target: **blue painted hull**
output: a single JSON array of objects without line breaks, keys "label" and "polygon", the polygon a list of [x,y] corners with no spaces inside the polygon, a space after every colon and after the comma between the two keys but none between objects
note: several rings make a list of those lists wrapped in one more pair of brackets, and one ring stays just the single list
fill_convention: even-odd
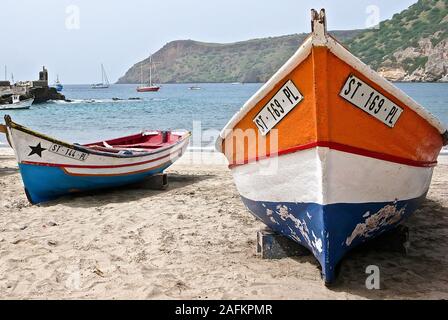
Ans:
[{"label": "blue painted hull", "polygon": [[56,167],[42,166],[26,164],[19,164],[20,173],[21,173],[27,196],[30,202],[34,204],[53,200],[61,196],[79,192],[109,188],[121,186],[139,182],[150,176],[163,172],[163,171],[172,164],[170,163],[162,167],[141,173],[124,175],[110,176],[76,176],[67,174],[60,168]]},{"label": "blue painted hull", "polygon": [[[250,200],[242,197],[243,202],[252,213],[274,231],[287,237],[308,248],[314,255],[321,265],[323,280],[328,284],[335,280],[335,268],[347,252],[356,246],[383,233],[395,227],[412,213],[425,199],[426,194],[418,198],[403,201],[374,203],[358,203],[354,204],[346,203],[324,205],[313,203],[263,202]],[[369,228],[374,224],[378,228]]]},{"label": "blue painted hull", "polygon": [[55,89],[59,92],[63,90],[63,85],[58,84],[60,85],[55,85]]}]

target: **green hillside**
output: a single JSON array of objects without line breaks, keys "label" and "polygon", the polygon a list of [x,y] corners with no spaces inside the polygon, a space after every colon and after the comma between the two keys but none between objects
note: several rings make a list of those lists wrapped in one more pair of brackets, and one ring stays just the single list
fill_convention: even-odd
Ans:
[{"label": "green hillside", "polygon": [[[170,42],[153,55],[153,61],[157,62],[157,74],[160,82],[164,83],[189,82],[264,82],[296,51],[308,34],[296,34],[287,36],[264,38],[228,44],[205,43],[191,40],[182,40]],[[143,74],[149,74],[149,58],[136,64],[120,79],[118,83],[139,83],[141,78],[141,70],[143,65]],[[361,32],[359,29],[352,31],[336,31],[331,33],[342,41],[347,41]]]},{"label": "green hillside", "polygon": [[[420,0],[407,9],[380,23],[378,28],[348,31],[336,31],[330,32],[350,49],[352,53],[391,80],[408,81],[448,81],[448,64],[446,56],[448,49],[448,0]],[[203,82],[265,82],[297,49],[308,34],[296,34],[286,36],[257,39],[228,44],[203,43],[191,40],[172,41],[154,54],[153,60],[157,62],[158,81],[162,83]],[[149,58],[132,66],[117,83],[140,83],[142,68],[145,75],[149,74]]]},{"label": "green hillside", "polygon": [[381,22],[378,29],[368,30],[349,40],[347,44],[353,53],[357,55],[361,60],[375,68],[382,66],[401,66],[406,72],[410,73],[414,72],[417,68],[422,67],[428,62],[428,56],[420,56],[411,58],[398,62],[394,55],[398,50],[402,50],[410,47],[419,48],[419,41],[423,38],[431,38],[431,42],[434,47],[442,41],[447,39],[448,33],[448,0],[420,0],[404,11],[393,16],[392,19]]}]

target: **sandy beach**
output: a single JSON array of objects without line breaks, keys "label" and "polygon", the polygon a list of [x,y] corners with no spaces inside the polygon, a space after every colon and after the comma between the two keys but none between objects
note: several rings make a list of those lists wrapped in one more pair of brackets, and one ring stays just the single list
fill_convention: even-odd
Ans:
[{"label": "sandy beach", "polygon": [[[0,299],[36,299],[43,298],[84,299],[364,299],[403,299],[448,298],[448,156],[441,156],[433,178],[427,201],[406,223],[410,231],[410,246],[408,254],[372,249],[358,250],[344,259],[337,285],[327,289],[321,280],[317,262],[311,255],[277,260],[263,260],[255,253],[256,232],[264,226],[253,218],[240,201],[229,170],[220,155],[208,154],[201,159],[201,153],[188,153],[168,170],[170,185],[166,191],[158,191],[135,187],[68,197],[41,205],[30,205],[25,196],[16,162],[11,149],[0,148]],[[368,290],[365,286],[365,268],[371,264],[379,265],[381,273],[381,290]]]}]

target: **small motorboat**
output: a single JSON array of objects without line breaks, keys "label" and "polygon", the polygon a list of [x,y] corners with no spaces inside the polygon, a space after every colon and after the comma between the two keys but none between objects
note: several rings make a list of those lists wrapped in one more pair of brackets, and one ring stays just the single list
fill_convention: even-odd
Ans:
[{"label": "small motorboat", "polygon": [[6,110],[25,109],[29,109],[34,101],[34,98],[30,98],[22,100],[20,100],[20,95],[12,95],[11,98],[10,102],[6,103],[1,103],[0,106],[0,110]]},{"label": "small motorboat", "polygon": [[15,152],[28,200],[34,204],[49,201],[64,195],[85,191],[121,186],[141,181],[150,176],[161,173],[179,158],[185,151],[189,142],[190,132],[186,131],[146,131],[133,135],[120,138],[81,145],[68,143],[55,139],[33,131],[12,121],[7,114],[5,120],[6,133],[8,141]]},{"label": "small motorboat", "polygon": [[141,66],[141,81],[142,85],[136,88],[137,92],[156,92],[160,90],[160,86],[153,84],[153,79],[152,72],[153,66],[152,55],[150,55],[149,68],[149,83],[147,84],[143,84],[143,64]]},{"label": "small motorboat", "polygon": [[308,248],[320,263],[325,284],[335,281],[335,271],[343,256],[354,247],[395,227],[407,218],[425,199],[440,150],[448,141],[448,131],[441,122],[403,92],[359,60],[334,38],[327,33],[325,11],[312,11],[312,32],[291,58],[247,101],[222,130],[215,146],[227,157],[238,190],[247,209],[273,230]]},{"label": "small motorboat", "polygon": [[200,87],[196,85],[192,86],[191,87],[190,85],[189,90],[201,90],[201,87]]}]

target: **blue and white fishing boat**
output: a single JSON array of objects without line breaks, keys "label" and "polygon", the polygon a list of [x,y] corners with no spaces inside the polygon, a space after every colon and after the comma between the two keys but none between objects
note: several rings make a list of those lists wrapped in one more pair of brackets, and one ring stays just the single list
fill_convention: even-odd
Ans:
[{"label": "blue and white fishing boat", "polygon": [[312,32],[296,52],[235,114],[221,132],[216,145],[228,160],[239,194],[249,211],[274,231],[309,249],[320,263],[324,282],[329,285],[335,280],[337,267],[345,255],[353,248],[394,228],[412,214],[424,200],[429,188],[433,171],[441,148],[448,143],[448,130],[442,123],[420,105],[354,56],[326,31],[326,12],[312,10]]},{"label": "blue and white fishing boat", "polygon": [[139,182],[150,176],[161,173],[179,158],[186,150],[190,135],[189,131],[146,131],[130,136],[83,145],[67,143],[33,131],[12,121],[8,114],[5,118],[6,125],[1,131],[6,133],[8,141],[15,152],[26,193],[30,202],[34,204],[49,201],[64,195],[85,191],[114,187]]},{"label": "blue and white fishing boat", "polygon": [[57,77],[57,78],[55,82],[54,86],[58,92],[61,92],[63,90],[63,86],[60,81],[59,78],[58,74]]}]

